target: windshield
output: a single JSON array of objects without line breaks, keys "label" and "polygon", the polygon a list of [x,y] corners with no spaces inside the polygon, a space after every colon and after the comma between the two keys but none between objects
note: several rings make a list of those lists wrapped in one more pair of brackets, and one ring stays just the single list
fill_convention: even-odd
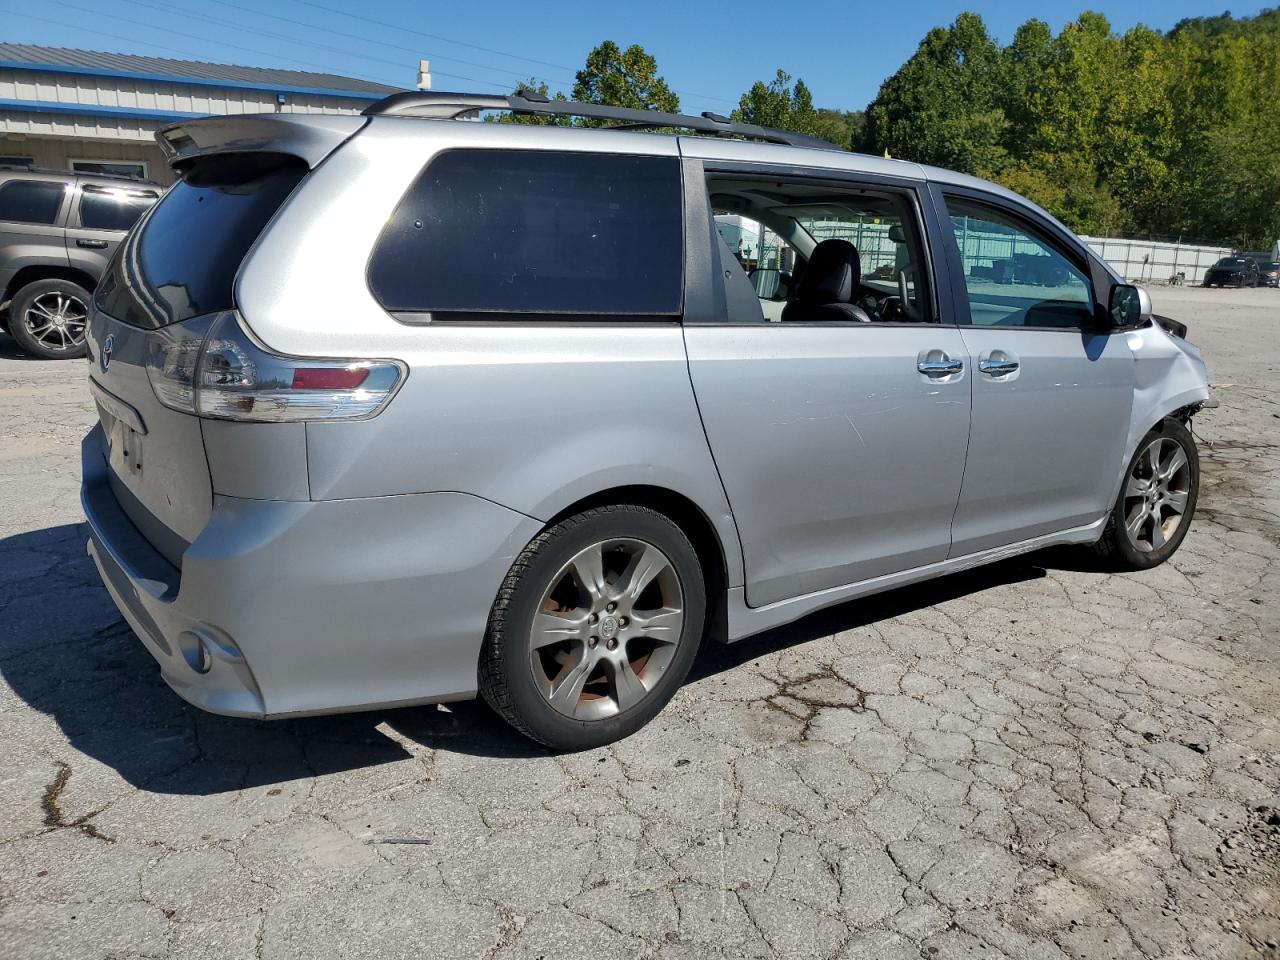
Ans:
[{"label": "windshield", "polygon": [[1223,258],[1215,265],[1225,267],[1235,267],[1244,266],[1248,261],[1244,258]]}]

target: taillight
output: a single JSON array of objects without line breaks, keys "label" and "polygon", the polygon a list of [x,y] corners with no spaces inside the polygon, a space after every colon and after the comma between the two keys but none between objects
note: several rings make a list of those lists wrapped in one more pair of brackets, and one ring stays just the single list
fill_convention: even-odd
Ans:
[{"label": "taillight", "polygon": [[157,398],[169,408],[203,417],[259,422],[356,419],[375,415],[390,398],[404,375],[400,364],[383,360],[338,360],[285,357],[272,353],[256,343],[243,327],[235,313],[223,313],[204,323],[188,323],[165,328],[154,336],[148,356],[148,374]]}]

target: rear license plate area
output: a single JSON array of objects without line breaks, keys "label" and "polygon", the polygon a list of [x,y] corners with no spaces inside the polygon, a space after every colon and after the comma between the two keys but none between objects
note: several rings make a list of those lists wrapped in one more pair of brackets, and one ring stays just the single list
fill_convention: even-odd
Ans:
[{"label": "rear license plate area", "polygon": [[108,464],[117,477],[126,480],[140,476],[143,469],[143,437],[121,420],[112,415],[99,404],[98,409],[106,440]]}]

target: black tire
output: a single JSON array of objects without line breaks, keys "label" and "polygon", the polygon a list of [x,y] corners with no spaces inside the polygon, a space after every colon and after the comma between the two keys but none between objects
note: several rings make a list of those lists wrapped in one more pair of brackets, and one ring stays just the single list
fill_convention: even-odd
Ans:
[{"label": "black tire", "polygon": [[[503,583],[491,611],[479,665],[479,691],[492,708],[522,734],[555,750],[577,751],[598,747],[625,738],[650,721],[668,702],[684,680],[696,656],[704,628],[706,603],[704,575],[693,545],[675,523],[659,512],[637,505],[609,505],[588,510],[558,522],[538,535],[518,556]],[[621,538],[639,540],[658,548],[670,562],[682,592],[684,614],[678,642],[668,665],[645,695],[634,705],[607,718],[579,720],[555,710],[539,687],[530,658],[530,635],[534,616],[545,594],[568,562],[591,545]]]},{"label": "black tire", "polygon": [[[1190,528],[1198,498],[1200,472],[1197,447],[1190,431],[1180,422],[1167,418],[1144,436],[1127,466],[1120,490],[1101,539],[1093,547],[1108,568],[1119,571],[1134,571],[1152,568],[1168,560],[1181,544]],[[1135,545],[1125,528],[1129,502],[1136,498],[1126,495],[1129,481],[1146,449],[1158,438],[1178,444],[1187,458],[1186,504],[1179,523],[1161,546],[1144,550]]]},{"label": "black tire", "polygon": [[37,301],[45,298],[62,296],[77,304],[77,313],[87,318],[90,293],[78,284],[63,279],[48,279],[33,282],[21,288],[11,302],[9,313],[9,333],[25,353],[43,359],[71,359],[83,357],[86,353],[84,325],[76,325],[69,334],[66,346],[51,343],[32,332],[33,326],[28,319]]}]

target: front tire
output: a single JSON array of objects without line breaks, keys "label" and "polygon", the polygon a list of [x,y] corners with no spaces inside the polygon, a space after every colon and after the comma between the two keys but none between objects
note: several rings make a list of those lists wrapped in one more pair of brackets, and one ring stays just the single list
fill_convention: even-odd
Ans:
[{"label": "front tire", "polygon": [[555,750],[576,751],[601,746],[633,734],[663,708],[684,680],[695,657],[703,631],[706,603],[704,578],[697,554],[686,536],[667,516],[635,504],[594,508],[556,523],[534,539],[515,561],[494,602],[480,659],[479,688],[486,701],[519,732]]},{"label": "front tire", "polygon": [[1177,550],[1188,532],[1197,502],[1200,472],[1197,447],[1189,430],[1177,420],[1166,419],[1144,436],[1128,466],[1123,483],[1105,530],[1095,549],[1114,569],[1130,571],[1148,569],[1164,562]]},{"label": "front tire", "polygon": [[9,311],[9,333],[24,352],[42,359],[70,359],[83,357],[86,351],[85,338],[90,293],[72,281],[57,279],[34,281],[20,289],[13,299]]}]

